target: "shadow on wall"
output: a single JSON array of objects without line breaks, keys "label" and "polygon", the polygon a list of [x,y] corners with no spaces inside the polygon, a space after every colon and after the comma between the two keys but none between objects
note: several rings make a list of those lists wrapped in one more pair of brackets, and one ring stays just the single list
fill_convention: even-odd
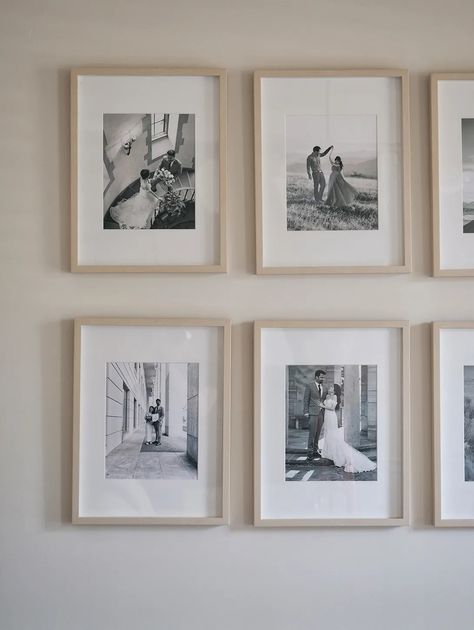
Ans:
[{"label": "shadow on wall", "polygon": [[72,413],[73,373],[72,367],[73,337],[73,323],[70,319],[49,323],[41,327],[40,341],[41,363],[41,391],[47,392],[56,391],[58,396],[41,396],[40,416],[36,418],[42,425],[42,443],[39,447],[43,455],[43,482],[44,493],[43,500],[44,520],[48,529],[55,529],[66,523],[70,523],[72,518],[72,485],[71,481],[72,459]]}]

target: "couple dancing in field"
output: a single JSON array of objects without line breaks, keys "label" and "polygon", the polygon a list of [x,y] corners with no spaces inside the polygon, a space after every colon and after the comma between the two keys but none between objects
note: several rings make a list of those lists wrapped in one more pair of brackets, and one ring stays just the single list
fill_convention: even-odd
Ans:
[{"label": "couple dancing in field", "polygon": [[[357,190],[343,178],[343,163],[341,157],[337,156],[332,160],[333,145],[321,153],[321,148],[315,145],[312,152],[307,158],[306,168],[309,179],[313,180],[314,188],[314,196],[316,204],[320,204],[325,203],[334,208],[338,208],[351,205],[357,194]],[[328,154],[331,165],[331,174],[329,180],[327,195],[323,203],[323,195],[326,184],[326,180],[323,172],[321,168],[321,158]]]},{"label": "couple dancing in field", "polygon": [[[344,441],[343,430],[339,428],[337,413],[341,405],[341,387],[337,384],[324,388],[324,382],[326,373],[322,370],[316,370],[314,380],[306,386],[304,394],[304,415],[309,418],[309,430],[307,462],[311,463],[315,459],[325,458],[333,461],[335,466],[344,468],[344,472],[353,473],[365,472],[374,470],[377,466],[370,459]],[[324,442],[321,452],[319,448],[319,438],[324,424]]]}]

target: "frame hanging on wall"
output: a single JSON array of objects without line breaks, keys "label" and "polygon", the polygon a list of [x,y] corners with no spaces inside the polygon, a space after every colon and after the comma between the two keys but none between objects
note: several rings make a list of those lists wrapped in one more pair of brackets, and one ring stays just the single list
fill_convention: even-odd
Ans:
[{"label": "frame hanging on wall", "polygon": [[87,318],[75,320],[74,435],[73,490],[73,522],[79,524],[156,524],[217,525],[229,523],[230,323],[226,320],[202,319],[151,319]]},{"label": "frame hanging on wall", "polygon": [[359,273],[399,273],[411,271],[410,164],[409,98],[407,70],[258,70],[254,76],[256,223],[256,248],[257,274]]},{"label": "frame hanging on wall", "polygon": [[433,231],[434,276],[474,276],[474,73],[438,73],[431,75],[432,175]]},{"label": "frame hanging on wall", "polygon": [[409,328],[408,322],[388,321],[272,321],[255,322],[255,403],[254,468],[255,526],[395,526],[408,524],[409,432]]},{"label": "frame hanging on wall", "polygon": [[435,498],[435,526],[440,527],[474,527],[474,322],[433,322],[433,399],[434,421],[434,476]]},{"label": "frame hanging on wall", "polygon": [[71,259],[72,271],[85,272],[226,272],[226,71],[218,69],[186,68],[173,69],[153,68],[115,68],[80,68],[71,70],[71,180],[72,232]]}]

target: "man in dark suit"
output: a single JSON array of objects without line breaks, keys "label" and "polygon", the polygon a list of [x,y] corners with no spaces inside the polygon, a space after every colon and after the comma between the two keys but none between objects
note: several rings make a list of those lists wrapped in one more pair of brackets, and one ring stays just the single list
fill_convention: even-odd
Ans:
[{"label": "man in dark suit", "polygon": [[314,381],[306,385],[304,395],[304,406],[303,411],[305,416],[309,418],[309,428],[308,449],[307,462],[310,462],[321,457],[318,447],[319,439],[324,421],[324,409],[323,402],[327,393],[323,386],[326,373],[324,370],[316,370]]},{"label": "man in dark suit", "polygon": [[159,170],[163,169],[169,171],[174,177],[181,175],[182,171],[182,165],[180,161],[175,157],[176,153],[174,149],[168,150],[166,155],[160,163]]},{"label": "man in dark suit", "polygon": [[321,167],[321,158],[327,155],[333,147],[331,146],[321,153],[321,148],[318,146],[314,146],[311,154],[307,158],[306,164],[308,177],[313,180],[314,186],[314,195],[316,203],[321,203],[323,200],[323,195],[326,183],[325,177]]},{"label": "man in dark suit", "polygon": [[160,399],[156,399],[156,406],[152,407],[152,425],[155,432],[155,439],[153,442],[154,445],[161,445],[161,434],[162,424],[164,416],[164,411]]}]

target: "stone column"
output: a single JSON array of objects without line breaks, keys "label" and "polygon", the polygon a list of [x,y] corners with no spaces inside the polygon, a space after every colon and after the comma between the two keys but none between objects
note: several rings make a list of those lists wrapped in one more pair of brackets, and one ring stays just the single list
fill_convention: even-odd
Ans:
[{"label": "stone column", "polygon": [[362,364],[361,369],[361,435],[367,436],[368,432],[368,366]]},{"label": "stone column", "polygon": [[288,438],[288,428],[295,428],[296,424],[297,406],[297,390],[295,378],[295,366],[287,366],[287,411],[286,434],[286,441]]},{"label": "stone column", "polygon": [[167,432],[170,437],[179,437],[183,436],[183,424],[186,418],[187,408],[187,363],[172,363],[168,364],[169,374],[168,396],[167,407],[163,410],[168,419],[167,428]]},{"label": "stone column", "polygon": [[360,386],[360,372],[358,364],[357,365],[344,366],[344,428],[345,440],[352,446],[357,448],[360,444],[360,429],[361,409]]},{"label": "stone column", "polygon": [[155,375],[153,391],[151,404],[154,405],[156,404],[155,401],[159,397],[163,404],[163,399],[162,374],[162,370],[163,364],[156,363],[155,366]]},{"label": "stone column", "polygon": [[327,388],[332,385],[337,384],[341,385],[342,381],[342,366],[327,366],[325,369],[326,374],[324,386]]},{"label": "stone column", "polygon": [[377,366],[368,366],[367,406],[368,428],[367,436],[370,441],[376,441],[377,433]]},{"label": "stone column", "polygon": [[163,407],[165,415],[164,420],[162,427],[163,433],[168,436],[169,424],[169,417],[167,413],[167,409],[169,408],[169,364],[167,363],[162,365],[161,376],[161,403]]},{"label": "stone column", "polygon": [[198,456],[198,419],[199,397],[199,363],[190,363],[187,367],[187,455],[197,466]]}]

